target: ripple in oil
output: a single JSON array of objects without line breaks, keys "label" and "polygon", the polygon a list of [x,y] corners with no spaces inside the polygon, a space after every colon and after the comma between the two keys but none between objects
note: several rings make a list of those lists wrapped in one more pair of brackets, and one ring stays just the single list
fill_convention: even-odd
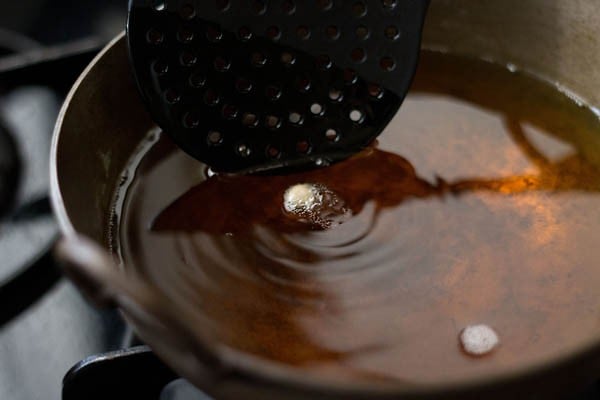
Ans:
[{"label": "ripple in oil", "polygon": [[[126,267],[153,284],[157,295],[182,314],[197,316],[203,323],[193,327],[214,335],[226,346],[300,368],[318,376],[374,380],[387,379],[426,384],[462,380],[544,363],[597,337],[600,327],[600,234],[600,123],[595,113],[534,76],[481,61],[425,52],[412,90],[398,115],[374,145],[346,161],[320,169],[283,176],[222,176],[207,173],[163,136],[141,155],[128,186],[118,189],[118,249]],[[284,198],[287,189],[306,182],[326,189],[340,201],[323,215],[327,225],[285,214]],[[479,329],[473,337],[494,350],[484,357],[469,357],[456,340],[473,321],[484,321],[497,333]]]}]

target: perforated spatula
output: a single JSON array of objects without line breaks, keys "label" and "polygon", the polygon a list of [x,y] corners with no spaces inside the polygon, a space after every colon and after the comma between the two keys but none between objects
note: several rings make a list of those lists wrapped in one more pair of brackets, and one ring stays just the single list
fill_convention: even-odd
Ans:
[{"label": "perforated spatula", "polygon": [[129,0],[128,39],[131,60],[141,95],[156,122],[185,151],[220,172],[253,172],[285,167],[329,164],[361,150],[380,134],[399,108],[408,90],[415,71],[419,53],[420,37],[429,0]]}]

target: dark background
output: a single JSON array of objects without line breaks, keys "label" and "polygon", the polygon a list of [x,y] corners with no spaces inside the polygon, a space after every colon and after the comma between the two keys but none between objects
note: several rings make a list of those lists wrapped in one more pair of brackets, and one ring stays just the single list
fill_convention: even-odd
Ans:
[{"label": "dark background", "polygon": [[101,37],[107,40],[125,28],[127,0],[0,0],[0,29],[15,31],[21,33],[42,44],[49,45],[70,41],[92,35]]}]

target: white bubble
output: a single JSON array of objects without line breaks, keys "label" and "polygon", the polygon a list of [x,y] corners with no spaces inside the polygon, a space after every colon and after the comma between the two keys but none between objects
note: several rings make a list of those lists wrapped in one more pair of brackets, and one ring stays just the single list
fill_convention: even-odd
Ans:
[{"label": "white bubble", "polygon": [[463,348],[466,353],[473,356],[483,356],[493,351],[497,347],[500,342],[499,337],[495,331],[490,327],[481,323],[480,325],[474,325],[466,327],[460,334],[460,341]]},{"label": "white bubble", "polygon": [[299,214],[308,212],[314,209],[321,204],[323,200],[323,196],[319,187],[312,184],[305,183],[292,186],[285,191],[284,198],[284,207],[287,212],[292,213]]}]

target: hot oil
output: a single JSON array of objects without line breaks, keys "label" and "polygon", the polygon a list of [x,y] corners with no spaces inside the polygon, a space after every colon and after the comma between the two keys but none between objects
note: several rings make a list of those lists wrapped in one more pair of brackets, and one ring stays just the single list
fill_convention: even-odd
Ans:
[{"label": "hot oil", "polygon": [[[374,146],[344,162],[326,168],[284,176],[208,176],[206,169],[179,151],[164,137],[150,146],[132,168],[135,178],[119,194],[123,201],[118,208],[118,250],[127,268],[152,284],[176,309],[201,316],[202,326],[194,327],[215,335],[225,345],[265,358],[300,367],[321,377],[359,376],[368,379],[395,379],[419,383],[437,383],[512,371],[548,361],[572,351],[600,334],[600,124],[597,114],[566,94],[532,76],[489,63],[425,51],[412,92],[394,121]],[[309,214],[291,213],[284,206],[285,192],[296,184],[319,188],[319,203]]]}]

